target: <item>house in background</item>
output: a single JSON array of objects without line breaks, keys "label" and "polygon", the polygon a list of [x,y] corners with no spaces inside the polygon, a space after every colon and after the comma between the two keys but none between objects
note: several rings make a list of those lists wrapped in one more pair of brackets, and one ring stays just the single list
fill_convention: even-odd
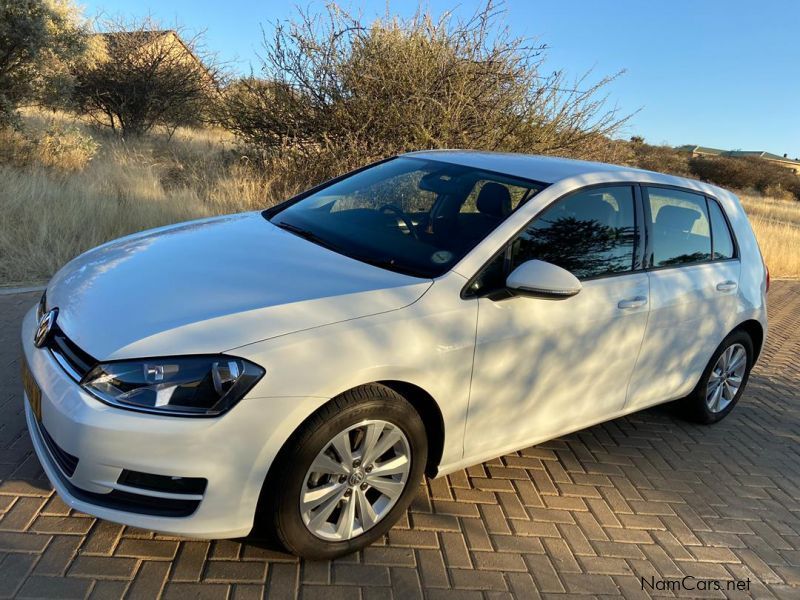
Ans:
[{"label": "house in background", "polygon": [[206,85],[212,90],[217,90],[218,86],[205,64],[196,56],[175,30],[136,30],[138,31],[92,33],[90,38],[97,49],[99,57],[119,60],[123,55],[130,60],[135,61],[138,57],[142,62],[156,65],[173,62],[184,65],[188,69],[192,69],[200,73]]},{"label": "house in background", "polygon": [[685,145],[675,148],[678,150],[690,152],[692,156],[697,156],[712,157],[716,156],[733,157],[756,158],[762,159],[791,170],[796,174],[800,176],[800,159],[795,158],[791,159],[785,154],[782,156],[764,151],[748,151],[738,150],[728,151],[714,148],[692,145]]}]

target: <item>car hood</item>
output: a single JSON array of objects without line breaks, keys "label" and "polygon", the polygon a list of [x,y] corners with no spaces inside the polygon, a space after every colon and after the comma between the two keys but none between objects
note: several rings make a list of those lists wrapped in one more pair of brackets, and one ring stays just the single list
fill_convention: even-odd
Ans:
[{"label": "car hood", "polygon": [[101,361],[161,355],[215,353],[288,333],[402,308],[418,300],[433,282],[396,273],[351,259],[293,235],[272,225],[259,213],[246,213],[175,225],[128,236],[93,249],[71,261],[54,276],[47,288],[47,307],[59,307],[57,324],[80,348]]}]

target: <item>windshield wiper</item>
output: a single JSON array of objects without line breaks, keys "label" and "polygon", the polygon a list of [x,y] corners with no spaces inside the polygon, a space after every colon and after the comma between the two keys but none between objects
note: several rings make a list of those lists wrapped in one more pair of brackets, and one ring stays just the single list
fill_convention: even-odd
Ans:
[{"label": "windshield wiper", "polygon": [[332,244],[311,231],[285,222],[273,223],[274,225],[290,232],[298,236],[311,242],[337,252],[338,253],[342,253],[341,249]]}]

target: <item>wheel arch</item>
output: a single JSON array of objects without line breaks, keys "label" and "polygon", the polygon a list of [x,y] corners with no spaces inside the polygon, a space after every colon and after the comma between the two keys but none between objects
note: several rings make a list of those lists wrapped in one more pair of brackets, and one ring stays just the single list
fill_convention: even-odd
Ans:
[{"label": "wheel arch", "polygon": [[415,409],[419,414],[424,424],[428,440],[428,455],[425,473],[430,477],[435,476],[443,455],[445,434],[444,419],[438,404],[432,395],[418,385],[403,381],[393,380],[382,380],[375,383],[386,386],[405,398]]},{"label": "wheel arch", "polygon": [[749,319],[737,325],[732,331],[743,331],[749,335],[753,343],[754,350],[753,365],[758,360],[764,341],[764,329],[761,323],[757,320],[753,319]]},{"label": "wheel arch", "polygon": [[306,422],[310,419],[320,410],[347,392],[373,384],[383,385],[406,399],[419,414],[423,422],[428,440],[428,456],[425,468],[425,474],[431,477],[435,476],[443,455],[444,445],[444,421],[440,408],[432,396],[425,390],[417,385],[405,381],[395,380],[381,380],[357,385],[341,392],[321,405],[302,420],[287,438],[272,461],[263,480],[256,507],[254,529],[263,530],[263,526],[259,522],[260,515],[272,513],[272,498],[270,493],[275,477],[276,468],[298,433]]}]

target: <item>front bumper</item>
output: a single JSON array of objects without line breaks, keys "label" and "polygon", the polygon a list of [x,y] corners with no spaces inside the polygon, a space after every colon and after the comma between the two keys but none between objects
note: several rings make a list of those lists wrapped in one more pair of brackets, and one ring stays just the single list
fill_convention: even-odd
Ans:
[{"label": "front bumper", "polygon": [[[218,418],[180,418],[138,413],[105,405],[86,393],[61,367],[48,349],[34,347],[35,309],[31,309],[22,323],[22,345],[29,370],[41,390],[41,425],[37,421],[26,394],[25,409],[28,427],[36,453],[46,474],[62,499],[74,509],[111,521],[165,533],[207,538],[228,538],[246,536],[252,528],[258,498],[270,464],[296,424],[319,403],[319,399],[245,398],[232,410]],[[189,496],[127,486],[118,482],[123,470],[174,477],[207,479],[204,493]],[[151,499],[153,510],[141,510],[117,501],[133,493]],[[190,500],[189,516],[171,516],[170,510],[159,510],[159,505],[174,506],[176,500]],[[71,475],[59,452],[78,460]]]}]

